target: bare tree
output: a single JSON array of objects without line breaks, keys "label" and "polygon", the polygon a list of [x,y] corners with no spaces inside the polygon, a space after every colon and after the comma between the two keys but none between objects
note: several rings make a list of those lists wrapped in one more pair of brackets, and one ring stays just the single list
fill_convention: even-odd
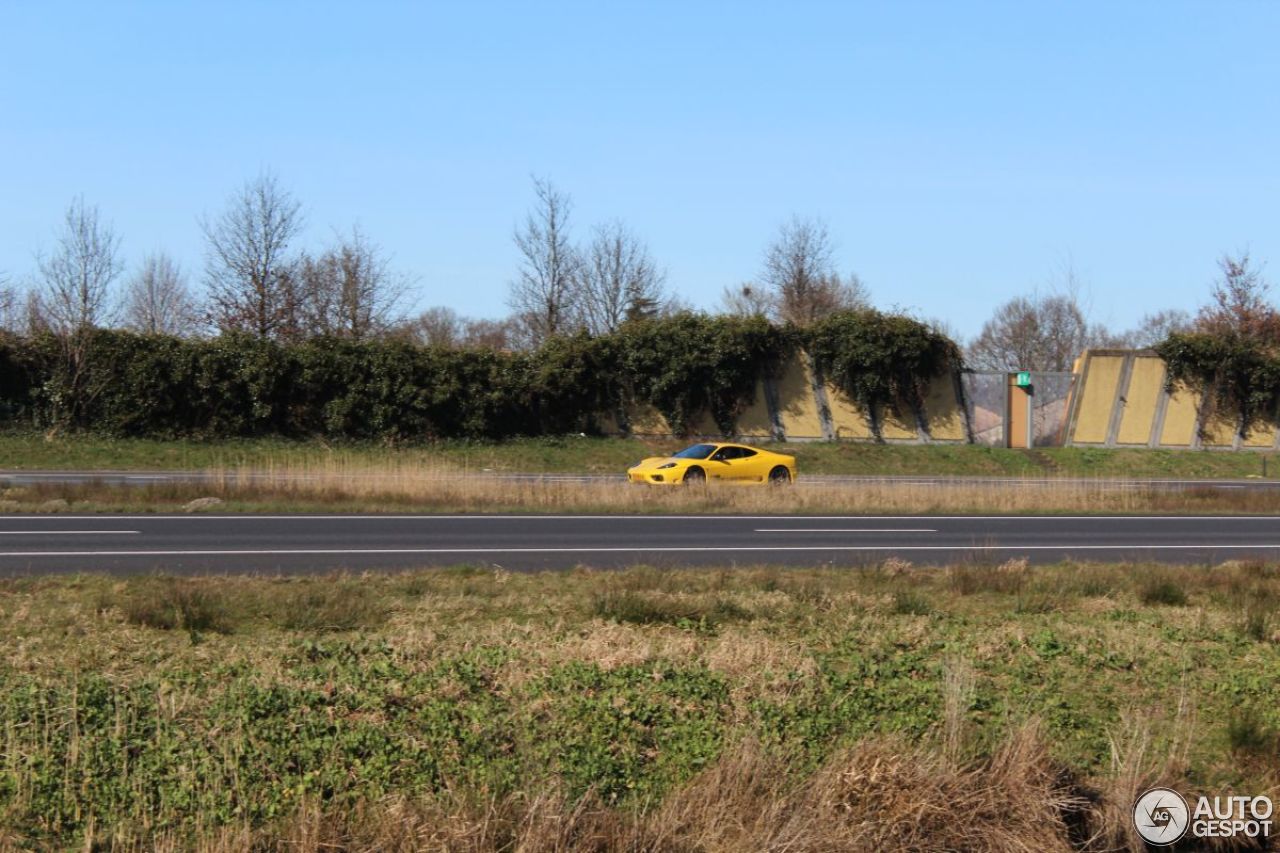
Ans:
[{"label": "bare tree", "polygon": [[361,340],[385,332],[401,319],[396,313],[408,289],[407,279],[390,271],[388,258],[380,247],[370,241],[357,227],[347,236],[340,236],[336,245],[315,258],[304,256],[297,266],[301,290],[301,307],[303,327],[307,333],[331,335]]},{"label": "bare tree", "polygon": [[82,197],[72,201],[65,214],[63,227],[58,236],[56,247],[51,254],[37,256],[40,279],[40,302],[43,313],[52,330],[61,335],[67,335],[107,323],[111,313],[111,285],[121,272],[122,263],[119,257],[120,240],[109,224],[101,222],[97,206],[86,206]]},{"label": "bare tree", "polygon": [[1151,347],[1167,339],[1170,335],[1188,331],[1192,325],[1192,318],[1186,311],[1179,309],[1166,309],[1144,315],[1137,328],[1130,332],[1130,346],[1137,348]]},{"label": "bare tree", "polygon": [[522,320],[529,343],[535,346],[551,337],[571,331],[578,326],[576,290],[582,260],[572,245],[568,229],[572,200],[544,179],[533,178],[536,205],[527,216],[525,224],[514,232],[513,239],[521,255],[521,265],[516,279],[511,282],[508,304]]},{"label": "bare tree", "polygon": [[851,272],[842,277],[839,273],[833,273],[821,281],[814,297],[810,302],[818,308],[817,317],[821,317],[826,311],[853,310],[871,307],[871,297],[869,289],[856,273]]},{"label": "bare tree", "polygon": [[721,304],[723,312],[731,315],[748,316],[774,316],[775,301],[770,293],[760,286],[750,282],[746,282],[739,285],[725,288],[721,296]]},{"label": "bare tree", "polygon": [[35,288],[29,288],[26,292],[18,309],[21,313],[21,325],[25,330],[27,334],[32,336],[52,332],[52,326],[46,315],[43,302],[39,290]]},{"label": "bare tree", "polygon": [[1254,266],[1249,255],[1246,251],[1237,257],[1223,255],[1219,261],[1220,276],[1214,283],[1210,304],[1202,307],[1194,323],[1198,331],[1221,335],[1233,334],[1274,345],[1280,340],[1280,315],[1269,300],[1270,283],[1262,276],[1261,269]]},{"label": "bare tree", "polygon": [[1081,307],[1072,294],[1034,294],[1029,297],[1017,297],[999,307],[967,349],[966,358],[970,366],[990,370],[1022,370],[1067,371],[1082,351],[1090,343],[1092,332]]},{"label": "bare tree", "polygon": [[425,310],[416,317],[404,323],[402,327],[410,340],[423,345],[432,346],[455,347],[459,345],[462,339],[465,320],[454,309],[444,306],[435,306]]},{"label": "bare tree", "polygon": [[515,348],[516,334],[516,324],[512,318],[498,319],[482,319],[465,319],[459,343],[462,347],[474,349],[509,350]]},{"label": "bare tree", "polygon": [[780,320],[802,326],[809,325],[833,312],[866,306],[869,302],[867,290],[855,274],[844,279],[834,270],[833,249],[826,225],[821,220],[796,218],[780,227],[777,238],[766,251],[761,281],[772,293],[775,314]]},{"label": "bare tree", "polygon": [[1136,327],[1120,333],[1112,334],[1095,328],[1091,333],[1090,346],[1103,346],[1140,349],[1149,348],[1167,339],[1171,334],[1190,330],[1192,326],[1192,319],[1188,313],[1180,309],[1166,309],[1144,315]]},{"label": "bare tree", "polygon": [[19,293],[10,283],[10,278],[6,275],[0,272],[0,331],[15,333],[19,330],[21,309],[21,302]]},{"label": "bare tree", "polygon": [[958,341],[962,338],[956,327],[950,320],[945,318],[934,317],[932,318],[921,318],[921,321],[932,331],[952,341]]},{"label": "bare tree", "polygon": [[596,335],[613,333],[626,321],[656,316],[662,311],[666,298],[664,291],[665,273],[656,267],[646,246],[618,220],[596,227],[591,243],[583,254],[579,285],[579,300],[584,321],[589,332]]},{"label": "bare tree", "polygon": [[1135,348],[1136,330],[1115,331],[1103,323],[1087,323],[1083,348],[1091,348],[1124,349]]},{"label": "bare tree", "polygon": [[299,296],[292,260],[288,254],[289,245],[302,226],[301,206],[271,173],[264,174],[248,182],[230,198],[226,210],[215,220],[204,220],[200,223],[206,239],[206,272],[210,320],[222,331],[245,331],[260,337],[286,337],[297,332]]},{"label": "bare tree", "polygon": [[522,340],[519,325],[513,318],[497,319],[482,319],[463,317],[450,307],[437,306],[425,310],[416,317],[398,324],[394,333],[420,345],[470,349],[511,350]]},{"label": "bare tree", "polygon": [[125,322],[129,327],[145,334],[184,335],[193,331],[198,319],[198,309],[187,283],[187,277],[178,264],[163,251],[147,255],[140,268],[126,286],[124,309]]},{"label": "bare tree", "polygon": [[83,424],[90,405],[105,387],[101,379],[95,380],[89,368],[95,342],[94,329],[109,322],[113,310],[111,285],[123,269],[119,254],[120,239],[109,225],[102,222],[96,207],[86,206],[82,197],[69,204],[54,252],[37,256],[39,283],[29,294],[27,313],[30,332],[49,331],[58,337],[60,358],[47,382],[52,418],[56,426]]}]

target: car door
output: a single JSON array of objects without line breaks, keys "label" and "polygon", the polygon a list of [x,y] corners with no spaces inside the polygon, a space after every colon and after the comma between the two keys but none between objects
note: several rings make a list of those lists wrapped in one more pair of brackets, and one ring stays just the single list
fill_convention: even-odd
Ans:
[{"label": "car door", "polygon": [[719,449],[712,457],[713,464],[711,468],[717,478],[726,481],[748,481],[756,478],[752,472],[754,467],[751,458],[758,455],[751,449],[735,446],[727,446]]},{"label": "car door", "polygon": [[728,446],[717,449],[709,458],[707,472],[710,479],[729,481],[737,478],[738,470],[735,466],[735,462],[738,458],[738,448]]},{"label": "car door", "polygon": [[738,448],[739,456],[734,462],[734,470],[737,479],[748,481],[761,481],[767,474],[767,463],[762,454],[752,448]]}]

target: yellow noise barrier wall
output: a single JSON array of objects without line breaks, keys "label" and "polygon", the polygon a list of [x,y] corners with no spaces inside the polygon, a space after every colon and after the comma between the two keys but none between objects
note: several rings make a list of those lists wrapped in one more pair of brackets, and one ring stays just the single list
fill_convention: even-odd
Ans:
[{"label": "yellow noise barrier wall", "polygon": [[1237,425],[1231,417],[1213,413],[1205,406],[1199,393],[1179,384],[1171,390],[1166,388],[1167,372],[1165,363],[1151,350],[1107,350],[1087,350],[1076,364],[1077,385],[1071,399],[1066,444],[1078,446],[1249,449],[1271,449],[1280,446],[1280,431],[1274,423],[1258,424],[1246,435],[1237,435]]},{"label": "yellow noise barrier wall", "polygon": [[[803,352],[786,361],[776,377],[758,380],[754,400],[737,418],[737,434],[745,438],[765,439],[775,437],[791,440],[873,440],[873,432],[865,412],[829,382],[815,383],[813,369]],[[889,411],[881,412],[881,432],[886,441],[916,443],[930,441],[961,443],[967,441],[967,415],[958,395],[957,377],[947,374],[937,378],[930,387],[924,403],[925,429],[919,429],[912,414],[904,419]],[[664,417],[651,406],[642,406],[627,413],[633,435],[669,435],[673,432]],[[697,435],[718,435],[720,431],[709,413],[703,412],[690,430]],[[615,424],[606,424],[606,432],[619,432]]]}]

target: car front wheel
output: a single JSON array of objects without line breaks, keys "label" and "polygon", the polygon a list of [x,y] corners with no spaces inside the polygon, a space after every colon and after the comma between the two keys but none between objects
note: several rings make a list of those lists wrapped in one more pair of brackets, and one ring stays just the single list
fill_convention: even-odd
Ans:
[{"label": "car front wheel", "polygon": [[689,485],[705,484],[706,480],[706,473],[700,468],[694,467],[687,470],[683,478],[682,483]]}]

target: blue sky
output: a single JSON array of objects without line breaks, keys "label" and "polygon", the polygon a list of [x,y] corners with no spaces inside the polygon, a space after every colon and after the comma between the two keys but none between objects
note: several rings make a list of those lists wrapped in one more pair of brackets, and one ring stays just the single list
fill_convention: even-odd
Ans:
[{"label": "blue sky", "polygon": [[873,3],[70,3],[0,0],[0,269],[23,281],[73,195],[81,194],[115,225],[131,264],[151,249],[167,249],[199,280],[204,254],[197,218],[218,212],[232,190],[264,169],[272,169],[305,205],[308,225],[298,248],[319,247],[335,229],[358,223],[419,281],[418,308],[443,303],[472,316],[500,316],[517,259],[510,234],[531,201],[530,174],[545,176],[574,197],[577,234],[602,220],[620,217],[648,242],[676,290],[697,307],[714,307],[724,286],[751,279],[778,224],[795,214],[825,218],[837,244],[839,265],[865,279],[878,305],[908,307],[971,336],[1000,301],[1051,283],[1070,263],[1084,283],[1094,319],[1124,328],[1149,310],[1202,303],[1221,252],[1248,249],[1280,277],[1280,2]]}]

